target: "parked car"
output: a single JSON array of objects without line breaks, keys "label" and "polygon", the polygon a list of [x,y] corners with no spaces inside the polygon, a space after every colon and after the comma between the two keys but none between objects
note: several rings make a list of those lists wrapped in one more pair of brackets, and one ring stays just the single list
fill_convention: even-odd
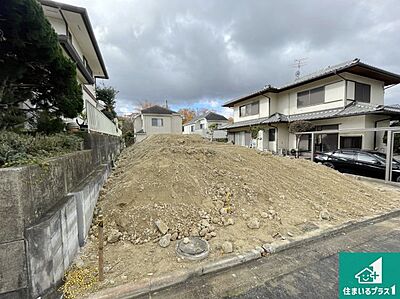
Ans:
[{"label": "parked car", "polygon": [[[335,151],[323,153],[316,153],[314,156],[314,161],[321,163],[326,166],[337,170],[341,172],[381,179],[385,179],[386,159],[386,155],[376,151],[353,149],[340,149]],[[394,159],[393,158],[392,167],[392,180],[400,183],[400,162]]]}]

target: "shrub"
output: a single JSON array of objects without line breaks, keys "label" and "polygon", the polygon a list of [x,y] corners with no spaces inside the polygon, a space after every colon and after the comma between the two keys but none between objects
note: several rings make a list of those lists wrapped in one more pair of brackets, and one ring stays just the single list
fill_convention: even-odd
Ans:
[{"label": "shrub", "polygon": [[44,159],[55,156],[60,155],[81,149],[82,139],[80,136],[65,134],[62,133],[49,136],[39,135],[34,136],[30,135],[25,135],[7,131],[0,131],[0,167],[8,167],[17,165],[41,163]]}]

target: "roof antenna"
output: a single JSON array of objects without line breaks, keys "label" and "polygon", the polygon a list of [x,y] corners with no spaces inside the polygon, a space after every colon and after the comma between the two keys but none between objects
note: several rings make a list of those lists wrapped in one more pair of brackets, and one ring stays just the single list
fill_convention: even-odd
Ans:
[{"label": "roof antenna", "polygon": [[307,57],[296,59],[295,59],[293,64],[289,65],[297,69],[295,73],[295,78],[296,80],[299,79],[301,73],[300,71],[301,67],[307,64],[307,62],[306,62],[308,58]]},{"label": "roof antenna", "polygon": [[166,99],[165,102],[165,108],[168,109],[169,109],[168,105],[168,101]]}]

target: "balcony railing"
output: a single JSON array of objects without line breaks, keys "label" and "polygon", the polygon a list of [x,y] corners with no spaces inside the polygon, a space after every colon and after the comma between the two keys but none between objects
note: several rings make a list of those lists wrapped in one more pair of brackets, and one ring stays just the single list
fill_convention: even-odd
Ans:
[{"label": "balcony railing", "polygon": [[121,136],[122,134],[121,130],[119,129],[117,125],[108,118],[99,110],[92,104],[90,102],[86,101],[86,110],[87,114],[88,128],[89,132],[95,132],[112,135],[115,136]]}]

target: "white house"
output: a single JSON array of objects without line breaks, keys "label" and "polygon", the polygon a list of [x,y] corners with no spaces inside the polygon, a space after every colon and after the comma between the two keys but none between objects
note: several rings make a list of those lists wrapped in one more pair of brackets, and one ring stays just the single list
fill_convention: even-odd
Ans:
[{"label": "white house", "polygon": [[134,116],[134,131],[136,142],[140,142],[145,138],[150,135],[157,134],[182,134],[182,116],[178,113],[163,107],[156,105],[145,109],[142,109],[140,113]]},{"label": "white house", "polygon": [[184,129],[183,134],[198,134],[203,137],[207,137],[211,135],[211,131],[210,128],[217,129],[221,126],[228,124],[228,119],[222,115],[212,112],[208,112],[204,114],[194,118],[189,122],[184,125]]},{"label": "white house", "polygon": [[75,6],[48,0],[38,0],[41,4],[46,17],[58,35],[58,39],[63,51],[64,55],[70,58],[77,65],[77,79],[82,87],[84,107],[84,113],[87,117],[86,121],[89,131],[93,131],[115,135],[121,134],[115,124],[111,121],[100,111],[104,107],[97,101],[95,92],[96,78],[109,79],[108,74],[98,45],[95,37],[89,17],[85,8]]},{"label": "white house", "polygon": [[[358,58],[335,66],[330,66],[309,75],[301,77],[289,84],[279,87],[268,86],[251,94],[226,102],[223,106],[232,108],[234,113],[234,123],[223,127],[228,130],[228,139],[239,145],[248,146],[252,143],[251,132],[250,128],[255,126],[260,129],[257,140],[257,147],[261,150],[267,150],[279,153],[284,153],[296,148],[296,137],[288,131],[289,123],[298,120],[312,121],[318,130],[359,129],[382,127],[388,127],[391,120],[400,118],[400,105],[384,106],[384,90],[400,82],[400,75],[362,63]],[[315,150],[326,151],[341,148],[361,148],[368,149],[383,148],[383,133],[364,132],[358,133],[325,134],[316,139]],[[303,135],[298,149],[302,150],[311,150],[311,141],[308,135]]]}]

